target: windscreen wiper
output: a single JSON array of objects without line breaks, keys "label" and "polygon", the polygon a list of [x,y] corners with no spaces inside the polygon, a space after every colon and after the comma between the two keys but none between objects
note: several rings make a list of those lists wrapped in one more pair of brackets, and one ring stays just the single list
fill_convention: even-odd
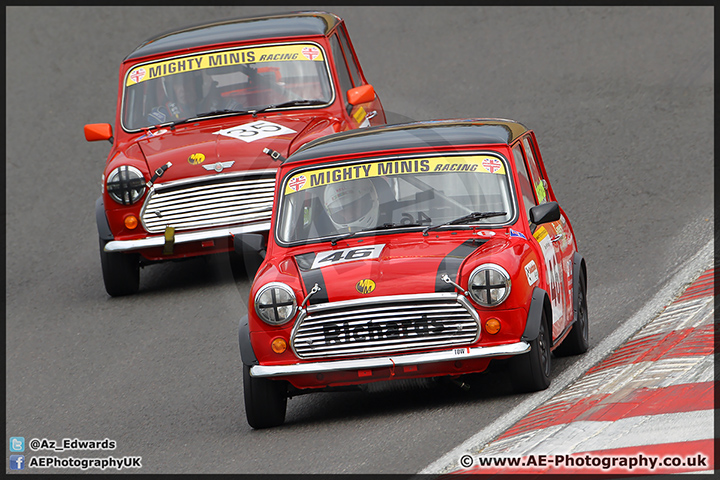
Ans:
[{"label": "windscreen wiper", "polygon": [[169,124],[169,129],[174,129],[178,125],[187,123],[191,123],[201,118],[203,118],[217,115],[232,114],[239,114],[237,115],[253,113],[253,111],[247,110],[223,109],[215,110],[194,115],[191,117],[176,121]]},{"label": "windscreen wiper", "polygon": [[269,109],[282,108],[294,106],[299,106],[322,105],[328,102],[321,100],[292,100],[284,103],[276,104],[269,105],[259,109],[250,111],[247,113],[252,113],[253,117],[257,116],[257,114],[264,112]]},{"label": "windscreen wiper", "polygon": [[467,215],[466,215],[445,223],[433,226],[426,227],[423,231],[423,236],[427,236],[427,232],[431,230],[435,230],[445,226],[454,225],[458,225],[468,223],[476,220],[498,216],[502,216],[507,214],[507,212],[473,212]]},{"label": "windscreen wiper", "polygon": [[399,224],[393,223],[384,223],[384,224],[360,230],[339,235],[335,237],[331,240],[331,245],[335,246],[338,241],[350,238],[358,234],[373,231],[380,230],[384,230],[396,228],[415,227],[422,226],[422,224],[416,223]]}]

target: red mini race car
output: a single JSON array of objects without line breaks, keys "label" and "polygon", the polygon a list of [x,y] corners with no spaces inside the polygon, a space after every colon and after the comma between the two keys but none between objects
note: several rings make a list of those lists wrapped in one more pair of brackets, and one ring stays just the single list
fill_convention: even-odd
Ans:
[{"label": "red mini race car", "polygon": [[588,349],[588,328],[585,261],[578,251],[571,224],[557,202],[546,173],[534,133],[518,123],[509,120],[473,119],[418,122],[336,134],[311,142],[289,157],[280,167],[269,243],[252,233],[235,237],[236,251],[265,249],[265,257],[252,284],[248,314],[240,320],[239,340],[244,372],[244,395],[247,420],[254,429],[283,424],[288,396],[389,380],[458,376],[485,371],[492,359],[507,359],[518,390],[533,391],[549,387],[551,354],[580,354]]},{"label": "red mini race car", "polygon": [[105,289],[112,296],[135,293],[139,287],[139,268],[149,263],[231,251],[233,233],[268,232],[278,161],[309,141],[336,132],[385,123],[385,113],[372,85],[367,83],[341,18],[325,12],[301,12],[290,14],[225,21],[169,32],[149,39],[127,56],[121,65],[115,133],[110,124],[89,124],[84,128],[87,141],[108,140],[113,144],[102,178],[102,195],[95,204]]}]

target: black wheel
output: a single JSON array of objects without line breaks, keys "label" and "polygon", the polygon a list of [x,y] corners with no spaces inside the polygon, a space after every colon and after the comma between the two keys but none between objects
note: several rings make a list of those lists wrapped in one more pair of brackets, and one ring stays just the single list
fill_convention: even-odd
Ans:
[{"label": "black wheel", "polygon": [[139,273],[140,269],[139,260],[139,255],[131,253],[109,253],[104,251],[105,242],[100,239],[100,254],[103,277],[105,288],[108,294],[112,296],[120,296],[132,294],[137,292],[139,288]]},{"label": "black wheel", "polygon": [[528,353],[511,358],[510,363],[513,384],[517,392],[532,392],[546,389],[550,385],[551,353],[550,332],[545,314],[543,311],[538,337],[530,343],[532,349]]},{"label": "black wheel", "polygon": [[589,328],[588,313],[586,293],[586,281],[582,273],[579,280],[578,303],[578,315],[570,331],[564,340],[556,349],[554,353],[559,356],[565,356],[583,354],[588,350],[589,344]]},{"label": "black wheel", "polygon": [[285,420],[287,401],[287,386],[285,381],[251,377],[249,366],[243,364],[243,383],[246,417],[249,425],[255,429],[267,428],[282,425]]}]

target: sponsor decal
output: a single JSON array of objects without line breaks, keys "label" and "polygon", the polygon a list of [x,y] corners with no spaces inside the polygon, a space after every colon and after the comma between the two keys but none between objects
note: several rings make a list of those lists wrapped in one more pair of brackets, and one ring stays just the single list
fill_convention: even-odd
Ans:
[{"label": "sponsor decal", "polygon": [[370,279],[364,279],[359,281],[356,285],[356,289],[359,293],[364,294],[368,294],[374,291],[376,285],[374,281]]},{"label": "sponsor decal", "polygon": [[549,292],[551,298],[553,317],[553,324],[558,322],[563,318],[562,279],[562,267],[558,260],[555,250],[547,230],[543,227],[539,227],[533,235],[540,245],[542,250],[548,280]]},{"label": "sponsor decal", "polygon": [[495,158],[485,158],[482,163],[483,167],[491,173],[494,173],[499,170],[503,167],[502,163],[499,159]]},{"label": "sponsor decal", "polygon": [[204,165],[202,165],[206,170],[211,171],[213,170],[218,173],[222,172],[225,168],[231,168],[234,163],[234,161],[229,161],[225,162],[218,162],[214,164]]},{"label": "sponsor decal", "polygon": [[323,267],[360,260],[365,260],[378,258],[386,244],[378,244],[378,245],[348,248],[344,249],[326,251],[317,254],[310,268],[311,269],[323,268]]},{"label": "sponsor decal", "polygon": [[247,142],[252,142],[261,139],[277,136],[296,133],[296,131],[282,125],[263,120],[259,120],[251,123],[244,124],[213,132],[215,134],[226,136]]},{"label": "sponsor decal", "polygon": [[543,184],[541,180],[541,182],[536,183],[535,188],[539,203],[542,203],[546,201],[546,199],[547,195]]},{"label": "sponsor decal", "polygon": [[313,61],[320,56],[320,52],[321,53],[319,49],[315,47],[303,47],[301,52],[307,59]]},{"label": "sponsor decal", "polygon": [[132,69],[127,76],[126,86],[131,86],[142,82],[175,74],[225,66],[284,61],[305,61],[323,62],[324,58],[321,50],[314,45],[306,44],[292,44],[260,47],[242,48],[175,58],[143,65]]},{"label": "sponsor decal", "polygon": [[478,231],[476,234],[480,236],[487,237],[492,237],[496,235],[496,233],[492,231]]},{"label": "sponsor decal", "polygon": [[[473,156],[456,156],[425,158],[417,158],[402,160],[391,160],[344,166],[336,166],[309,170],[289,177],[284,191],[286,195],[310,188],[359,179],[386,176],[443,172],[472,173],[488,173],[505,175],[506,171],[503,163],[495,157],[484,155],[475,155]],[[487,159],[497,160],[500,164],[500,168],[493,168],[492,172],[482,164]],[[298,184],[294,181],[303,175],[307,181],[298,189],[293,188]],[[294,187],[290,187],[291,182]]]},{"label": "sponsor decal", "polygon": [[139,68],[135,70],[130,74],[131,79],[134,83],[138,83],[142,81],[144,78],[146,74],[146,72],[145,68]]},{"label": "sponsor decal", "polygon": [[523,233],[510,229],[510,237],[518,237],[527,240],[526,236]]},{"label": "sponsor decal", "polygon": [[[351,324],[347,321],[335,323],[326,323],[321,327],[325,345],[333,345],[351,343],[359,343],[378,340],[388,340],[412,337],[428,337],[442,334],[453,328],[443,324],[440,319],[429,319],[423,314],[419,319],[413,322],[371,320],[363,323],[354,322]],[[465,348],[461,348],[454,354],[459,355],[464,354]]]},{"label": "sponsor decal", "polygon": [[524,267],[525,272],[527,277],[528,283],[531,286],[535,284],[539,279],[539,274],[536,263],[532,260],[527,263]]},{"label": "sponsor decal", "polygon": [[358,124],[362,124],[363,120],[365,120],[365,119],[367,115],[365,110],[363,107],[359,107],[355,113],[353,114],[353,118],[355,119]]},{"label": "sponsor decal", "polygon": [[205,158],[206,158],[204,154],[202,153],[194,153],[188,157],[188,162],[193,165],[198,165],[204,162]]},{"label": "sponsor decal", "polygon": [[296,191],[300,190],[305,184],[307,180],[307,179],[304,175],[300,175],[300,176],[295,177],[290,181],[288,185],[291,190]]}]

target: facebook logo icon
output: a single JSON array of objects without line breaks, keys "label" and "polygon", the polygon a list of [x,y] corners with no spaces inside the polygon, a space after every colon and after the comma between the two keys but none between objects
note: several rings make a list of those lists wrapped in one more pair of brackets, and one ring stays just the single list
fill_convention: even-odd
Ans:
[{"label": "facebook logo icon", "polygon": [[24,452],[25,446],[25,441],[24,437],[10,437],[10,451],[15,452]]},{"label": "facebook logo icon", "polygon": [[23,470],[24,468],[25,460],[25,456],[23,455],[11,455],[10,458],[10,469],[13,470]]}]

